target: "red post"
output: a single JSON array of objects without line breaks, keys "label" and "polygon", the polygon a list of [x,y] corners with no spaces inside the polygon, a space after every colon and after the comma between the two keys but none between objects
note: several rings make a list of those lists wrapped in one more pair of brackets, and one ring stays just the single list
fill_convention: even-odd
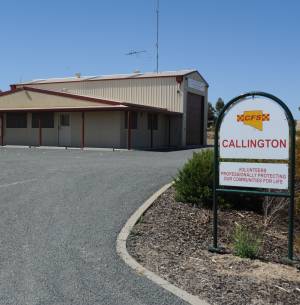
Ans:
[{"label": "red post", "polygon": [[128,132],[127,136],[128,136],[127,142],[128,150],[131,150],[131,111],[128,111],[127,114],[127,128]]},{"label": "red post", "polygon": [[154,115],[152,113],[148,114],[150,115],[150,148],[153,148],[153,123]]},{"label": "red post", "polygon": [[41,118],[41,114],[39,114],[39,146],[43,145],[42,144],[42,133]]},{"label": "red post", "polygon": [[81,133],[81,148],[83,149],[85,145],[85,112],[82,112],[81,118],[82,117]]},{"label": "red post", "polygon": [[5,145],[4,144],[4,116],[2,112],[1,114],[1,146]]},{"label": "red post", "polygon": [[169,115],[168,120],[168,146],[171,146],[171,118]]}]

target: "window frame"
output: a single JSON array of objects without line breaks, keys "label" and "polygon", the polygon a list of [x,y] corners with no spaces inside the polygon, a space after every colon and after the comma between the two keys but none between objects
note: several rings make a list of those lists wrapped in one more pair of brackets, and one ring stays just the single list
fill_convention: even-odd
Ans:
[{"label": "window frame", "polygon": [[[5,123],[6,128],[10,129],[11,128],[22,128],[26,129],[28,125],[28,116],[27,112],[7,112],[6,115],[6,125]],[[22,116],[22,118],[19,117]]]},{"label": "window frame", "polygon": [[[70,113],[61,113],[59,116],[59,125],[63,127],[70,127]],[[68,122],[66,123],[63,118],[69,118],[66,121]]]},{"label": "window frame", "polygon": [[[41,127],[42,128],[46,128],[50,129],[54,128],[54,112],[33,112],[32,115],[31,128],[34,129]],[[41,117],[41,126],[39,126],[39,120]],[[50,116],[50,120],[48,120],[49,118]]]}]

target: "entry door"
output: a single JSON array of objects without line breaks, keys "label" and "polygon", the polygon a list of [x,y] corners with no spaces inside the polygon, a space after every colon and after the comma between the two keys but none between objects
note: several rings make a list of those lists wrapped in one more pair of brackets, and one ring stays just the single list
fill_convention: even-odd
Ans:
[{"label": "entry door", "polygon": [[66,147],[71,146],[71,132],[70,117],[70,113],[60,113],[59,116],[59,146],[64,146]]}]

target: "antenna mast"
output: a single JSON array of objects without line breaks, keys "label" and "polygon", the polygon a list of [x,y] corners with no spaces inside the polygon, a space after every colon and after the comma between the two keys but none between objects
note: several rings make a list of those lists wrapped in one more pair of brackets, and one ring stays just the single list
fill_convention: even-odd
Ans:
[{"label": "antenna mast", "polygon": [[156,27],[157,25],[156,38],[156,71],[158,74],[159,68],[159,0],[157,0],[157,7],[156,12],[157,22]]}]

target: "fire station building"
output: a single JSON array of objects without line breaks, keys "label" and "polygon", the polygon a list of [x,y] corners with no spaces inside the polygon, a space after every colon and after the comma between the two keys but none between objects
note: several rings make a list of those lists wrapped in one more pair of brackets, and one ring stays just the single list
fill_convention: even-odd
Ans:
[{"label": "fire station building", "polygon": [[0,93],[0,145],[84,147],[143,149],[170,147],[201,146],[206,144],[207,104],[208,84],[197,70],[182,70],[154,73],[140,73],[100,76],[82,76],[78,74],[74,77],[66,78],[40,79],[11,85],[11,90]]}]

